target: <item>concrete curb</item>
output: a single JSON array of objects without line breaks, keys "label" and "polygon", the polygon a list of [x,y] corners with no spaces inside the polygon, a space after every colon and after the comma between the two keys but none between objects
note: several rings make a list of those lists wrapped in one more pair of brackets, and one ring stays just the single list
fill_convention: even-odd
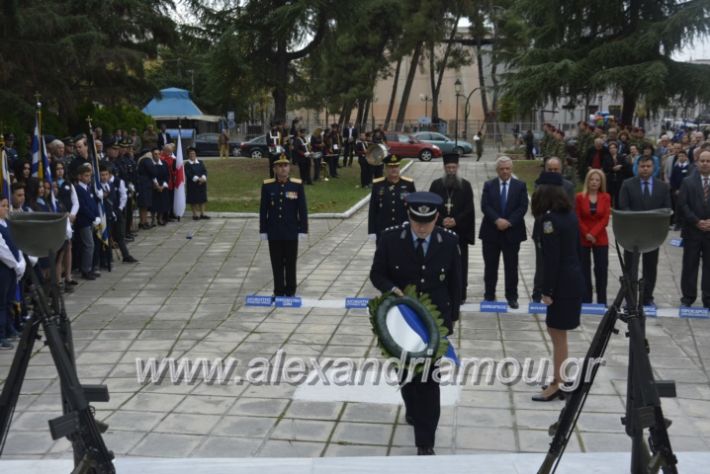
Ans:
[{"label": "concrete curb", "polygon": [[[348,219],[368,203],[370,199],[370,195],[369,194],[345,211],[341,213],[315,213],[309,215],[309,219]],[[259,218],[259,213],[241,212],[210,212],[210,215],[215,218]],[[412,159],[408,164],[403,167],[401,171],[404,172],[416,162]]]}]

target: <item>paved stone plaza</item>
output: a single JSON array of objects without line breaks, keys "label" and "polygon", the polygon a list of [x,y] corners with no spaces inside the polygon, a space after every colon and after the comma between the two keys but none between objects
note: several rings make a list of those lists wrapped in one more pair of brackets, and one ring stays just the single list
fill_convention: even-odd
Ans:
[{"label": "paved stone plaza", "polygon": [[[247,294],[271,294],[272,284],[267,245],[259,240],[257,218],[215,218],[209,221],[189,221],[141,232],[130,250],[142,262],[136,266],[119,264],[95,282],[82,283],[65,301],[73,324],[79,374],[84,383],[106,383],[110,390],[111,402],[95,404],[98,418],[110,424],[104,439],[117,456],[182,457],[300,457],[416,454],[412,432],[399,405],[335,401],[319,402],[294,400],[295,385],[138,384],[135,358],[164,357],[233,357],[246,362],[256,356],[271,357],[281,347],[290,355],[325,357],[375,357],[379,354],[365,310],[317,308],[280,309],[243,306]],[[547,428],[556,419],[563,402],[535,403],[529,397],[538,387],[499,384],[463,387],[455,405],[443,407],[436,448],[438,454],[493,452],[543,452],[549,444]],[[674,421],[669,431],[675,451],[708,451],[710,447],[710,387],[706,365],[710,362],[710,321],[670,318],[649,319],[647,329],[657,379],[676,379],[679,398],[663,400],[664,413]],[[299,296],[324,299],[377,295],[368,278],[375,243],[367,240],[367,211],[365,207],[348,220],[311,219],[308,241],[299,244]],[[72,456],[68,442],[51,440],[46,421],[60,414],[59,389],[50,355],[44,348],[32,358],[3,459],[64,458]],[[624,409],[627,341],[622,333],[613,337],[602,368],[568,448],[569,452],[626,452],[631,448],[620,421]],[[521,358],[550,356],[551,347],[542,316],[465,312],[452,339],[461,357]],[[681,250],[664,244],[661,251],[656,299],[659,306],[678,306]],[[479,196],[484,180],[494,175],[493,163],[462,160],[462,174],[474,184],[478,225],[481,221]],[[521,248],[520,285],[521,307],[525,307],[530,294],[534,267],[534,250],[530,240]],[[570,333],[571,355],[584,355],[599,320],[597,316],[583,316],[583,327]],[[480,301],[483,291],[483,266],[479,241],[471,250],[469,301]],[[441,172],[441,163],[416,163],[406,172],[422,190]],[[610,251],[610,299],[614,298],[619,274],[615,253]],[[7,376],[13,353],[0,353],[0,379]],[[502,264],[498,293],[502,295]]]}]

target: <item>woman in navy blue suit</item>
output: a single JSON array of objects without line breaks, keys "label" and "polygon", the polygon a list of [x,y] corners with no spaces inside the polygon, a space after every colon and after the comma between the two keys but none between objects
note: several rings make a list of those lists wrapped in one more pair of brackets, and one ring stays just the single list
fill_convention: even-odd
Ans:
[{"label": "woman in navy blue suit", "polygon": [[533,396],[533,401],[549,401],[564,397],[561,387],[563,382],[562,365],[568,356],[567,331],[579,326],[584,285],[584,281],[579,256],[579,227],[577,217],[570,201],[562,185],[562,179],[559,174],[546,172],[541,174],[537,181],[538,187],[532,198],[532,212],[535,217],[540,219],[542,231],[541,241],[543,264],[542,302],[547,305],[546,323],[553,347],[554,380],[541,393]]}]

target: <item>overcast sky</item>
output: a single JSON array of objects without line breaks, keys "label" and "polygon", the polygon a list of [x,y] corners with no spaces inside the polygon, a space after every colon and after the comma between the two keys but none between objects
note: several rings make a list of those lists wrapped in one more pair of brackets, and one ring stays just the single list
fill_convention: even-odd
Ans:
[{"label": "overcast sky", "polygon": [[674,55],[674,59],[686,61],[691,59],[695,60],[700,59],[710,60],[710,39],[706,37],[702,40],[697,41],[692,44],[687,46]]}]

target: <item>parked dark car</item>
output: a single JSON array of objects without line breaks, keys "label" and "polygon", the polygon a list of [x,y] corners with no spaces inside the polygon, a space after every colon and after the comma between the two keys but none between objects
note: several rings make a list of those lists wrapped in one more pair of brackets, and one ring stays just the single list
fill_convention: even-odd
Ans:
[{"label": "parked dark car", "polygon": [[[194,146],[197,150],[197,156],[219,156],[219,147],[218,145],[219,133],[204,133],[196,135],[194,142]],[[231,156],[238,156],[240,148],[240,141],[230,140],[229,143],[229,152]]]},{"label": "parked dark car", "polygon": [[258,159],[264,157],[268,155],[268,148],[265,135],[260,135],[246,142],[241,143],[239,153],[241,156],[254,158]]},{"label": "parked dark car", "polygon": [[418,140],[412,135],[388,132],[386,132],[387,145],[390,153],[396,155],[401,158],[417,158],[422,161],[430,161],[435,157],[442,157],[442,150],[436,144],[426,143]]}]

